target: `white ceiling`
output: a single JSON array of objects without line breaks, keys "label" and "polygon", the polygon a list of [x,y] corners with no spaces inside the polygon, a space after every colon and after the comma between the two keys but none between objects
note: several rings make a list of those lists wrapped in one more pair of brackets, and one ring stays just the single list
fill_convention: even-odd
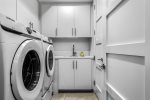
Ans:
[{"label": "white ceiling", "polygon": [[37,0],[40,2],[92,2],[94,0]]}]

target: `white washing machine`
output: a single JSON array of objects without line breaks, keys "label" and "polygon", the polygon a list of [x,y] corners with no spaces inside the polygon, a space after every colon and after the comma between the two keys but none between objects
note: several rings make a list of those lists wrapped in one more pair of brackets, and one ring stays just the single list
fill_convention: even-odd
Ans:
[{"label": "white washing machine", "polygon": [[39,96],[42,88],[44,75],[43,60],[42,50],[35,40],[39,41],[42,39],[30,35],[32,31],[28,28],[25,28],[23,25],[15,23],[14,21],[7,17],[2,15],[0,15],[0,99],[3,100],[37,100],[40,98]]},{"label": "white washing machine", "polygon": [[44,36],[42,37],[43,41],[44,55],[45,60],[44,58],[45,62],[44,60],[45,64],[45,73],[44,77],[43,92],[43,96],[42,100],[50,100],[52,97],[52,92],[53,84],[54,76],[53,78],[55,66],[54,51],[54,49],[52,43],[52,41],[48,39],[49,38]]},{"label": "white washing machine", "polygon": [[[43,55],[43,60],[44,58],[44,52],[43,54],[44,50],[43,52],[43,46],[42,35],[37,31],[33,30],[32,34],[30,35],[33,36],[37,39],[34,39],[35,43],[36,41],[37,43],[42,50],[42,52],[41,52]],[[41,91],[36,100],[41,100],[43,95],[43,85]],[[44,61],[42,61],[43,63],[44,66]],[[44,71],[45,73],[45,69],[44,67]],[[40,41],[38,40],[41,39]]]}]

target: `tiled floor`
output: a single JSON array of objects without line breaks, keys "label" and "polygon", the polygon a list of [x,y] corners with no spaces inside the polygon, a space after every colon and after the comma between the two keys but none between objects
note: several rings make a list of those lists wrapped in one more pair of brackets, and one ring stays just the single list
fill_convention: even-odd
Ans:
[{"label": "tiled floor", "polygon": [[95,94],[93,93],[60,93],[58,94],[53,96],[52,100],[98,100]]}]

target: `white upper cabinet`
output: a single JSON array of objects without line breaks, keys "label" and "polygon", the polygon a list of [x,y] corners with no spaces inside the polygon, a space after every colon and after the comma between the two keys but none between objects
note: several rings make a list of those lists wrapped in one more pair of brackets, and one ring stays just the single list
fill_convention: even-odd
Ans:
[{"label": "white upper cabinet", "polygon": [[11,19],[16,20],[16,0],[0,0],[0,13],[3,14],[8,17],[13,18]]},{"label": "white upper cabinet", "polygon": [[17,22],[19,22],[23,24],[28,27],[30,24],[31,23],[33,23],[33,29],[37,31],[40,31],[39,15],[39,4],[37,0],[17,0],[17,10],[16,8],[17,12],[16,14],[17,16]]},{"label": "white upper cabinet", "polygon": [[61,37],[71,37],[73,35],[74,21],[74,10],[72,6],[61,6],[59,7],[58,8],[58,36]]},{"label": "white upper cabinet", "polygon": [[42,23],[41,21],[42,25],[41,28],[42,26],[42,34],[44,34],[44,35],[49,37],[53,37],[57,36],[57,6],[45,5],[43,6],[42,7],[42,15],[41,19]]},{"label": "white upper cabinet", "polygon": [[84,5],[86,6],[76,6],[74,10],[75,12],[75,36],[80,37],[90,37],[91,36],[90,31],[91,31],[90,28],[91,30],[90,26],[91,28],[90,23],[90,17],[91,13],[90,6],[88,5]]},{"label": "white upper cabinet", "polygon": [[61,5],[56,6],[52,6],[48,4],[43,4],[41,8],[42,8],[41,11],[42,15],[41,19],[42,33],[49,37],[56,37],[54,36],[63,37],[89,37],[91,36],[90,31],[91,33],[91,7],[90,5],[70,6],[59,6]]}]

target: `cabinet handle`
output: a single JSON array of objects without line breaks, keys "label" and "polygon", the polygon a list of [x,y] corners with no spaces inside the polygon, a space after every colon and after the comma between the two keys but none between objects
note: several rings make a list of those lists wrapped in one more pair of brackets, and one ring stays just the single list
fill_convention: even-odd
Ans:
[{"label": "cabinet handle", "polygon": [[76,70],[78,68],[77,59],[76,61]]},{"label": "cabinet handle", "polygon": [[73,62],[73,70],[75,66],[74,65],[74,59]]},{"label": "cabinet handle", "polygon": [[56,27],[56,37],[58,34],[58,29]]},{"label": "cabinet handle", "polygon": [[77,29],[75,27],[75,37],[77,34]]},{"label": "cabinet handle", "polygon": [[72,29],[72,37],[73,35],[73,27]]}]

